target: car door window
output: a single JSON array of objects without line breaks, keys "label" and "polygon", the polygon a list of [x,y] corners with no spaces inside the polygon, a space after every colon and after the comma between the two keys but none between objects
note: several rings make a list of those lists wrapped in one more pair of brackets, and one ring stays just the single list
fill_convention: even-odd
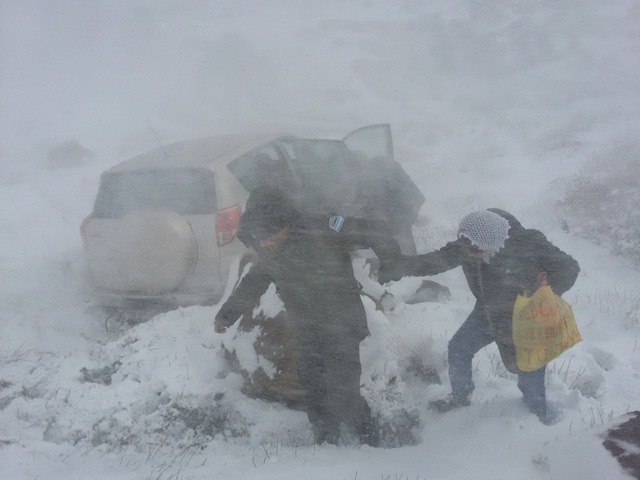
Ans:
[{"label": "car door window", "polygon": [[233,173],[247,191],[251,192],[259,186],[267,186],[281,189],[287,191],[295,187],[295,183],[294,175],[289,164],[275,144],[271,144],[264,147],[252,151],[231,161],[228,165],[229,170]]},{"label": "car door window", "polygon": [[394,158],[391,129],[389,124],[381,124],[367,126],[354,131],[348,134],[343,140],[348,149],[359,156],[363,156],[370,159],[380,156]]},{"label": "car door window", "polygon": [[297,154],[296,154],[294,145],[293,145],[292,141],[288,140],[280,140],[280,145],[285,152],[286,154],[292,162],[296,162],[297,158]]},{"label": "car door window", "polygon": [[296,157],[292,161],[303,185],[303,186],[324,190],[324,187],[333,183],[347,174],[348,158],[348,154],[340,141],[330,140],[302,139],[296,139],[294,144]]},{"label": "car door window", "polygon": [[345,196],[341,194],[344,185],[352,173],[349,169],[349,158],[351,154],[340,140],[328,140],[292,138],[279,142],[290,158],[301,187],[298,192],[299,207],[308,212],[325,213],[335,209],[335,203]]}]

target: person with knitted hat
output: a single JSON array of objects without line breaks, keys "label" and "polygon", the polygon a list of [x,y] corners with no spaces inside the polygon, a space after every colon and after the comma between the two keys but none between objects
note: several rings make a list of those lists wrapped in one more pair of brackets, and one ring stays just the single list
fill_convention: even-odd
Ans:
[{"label": "person with knitted hat", "polygon": [[538,288],[540,279],[544,276],[554,292],[560,296],[574,285],[580,269],[576,260],[550,243],[540,231],[524,228],[514,216],[500,209],[492,208],[472,212],[465,216],[459,224],[457,240],[450,242],[439,250],[421,255],[404,257],[404,273],[408,276],[421,276],[438,274],[460,266],[476,301],[473,311],[451,339],[448,346],[448,358],[451,393],[447,398],[432,402],[431,406],[439,411],[446,411],[457,407],[470,405],[470,398],[475,386],[472,379],[472,359],[479,350],[496,341],[503,362],[508,370],[518,375],[518,386],[522,393],[525,405],[544,423],[548,423],[545,387],[545,367],[533,372],[522,372],[516,368],[515,349],[512,334],[512,313],[517,294],[532,293]]},{"label": "person with knitted hat", "polygon": [[316,216],[301,213],[283,191],[260,187],[251,193],[239,224],[238,239],[258,252],[258,259],[219,310],[214,323],[215,332],[222,333],[236,322],[243,313],[254,306],[272,282],[285,307],[297,359],[299,381],[305,392],[306,411],[317,443],[338,441],[341,423],[354,428],[363,443],[378,446],[379,433],[367,402],[360,394],[361,367],[359,353],[360,342],[369,334],[365,312],[360,296],[360,286],[354,276],[350,252],[356,248],[372,248],[381,262],[380,283],[400,278],[401,255],[399,247],[384,224],[334,215]]}]

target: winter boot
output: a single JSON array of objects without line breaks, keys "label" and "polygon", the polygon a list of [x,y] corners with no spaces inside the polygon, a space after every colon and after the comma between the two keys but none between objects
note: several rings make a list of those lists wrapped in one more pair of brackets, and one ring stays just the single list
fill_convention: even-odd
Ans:
[{"label": "winter boot", "polygon": [[450,394],[443,399],[437,400],[429,403],[429,408],[442,413],[461,407],[470,405],[469,399],[458,399]]},{"label": "winter boot", "polygon": [[334,445],[337,445],[339,436],[339,428],[335,427],[331,428],[326,426],[313,426],[314,442],[319,445],[326,443]]},{"label": "winter boot", "polygon": [[540,398],[533,398],[523,397],[523,402],[530,412],[536,415],[542,424],[548,425],[552,424],[553,420],[553,415],[548,415],[546,401],[544,397]]},{"label": "winter boot", "polygon": [[380,437],[379,430],[377,426],[375,421],[372,420],[361,426],[358,430],[359,437],[361,442],[372,447],[380,447]]}]

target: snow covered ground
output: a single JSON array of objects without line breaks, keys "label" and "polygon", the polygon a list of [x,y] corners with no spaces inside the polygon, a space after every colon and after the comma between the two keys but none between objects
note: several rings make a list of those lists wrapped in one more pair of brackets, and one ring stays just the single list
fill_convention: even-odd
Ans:
[{"label": "snow covered ground", "polygon": [[[27,2],[7,0],[0,3],[0,402],[0,479],[142,479],[390,479],[607,479],[628,478],[602,447],[600,433],[623,414],[640,408],[640,273],[637,262],[639,210],[637,177],[640,154],[640,5],[635,0],[564,2],[497,1],[238,1]],[[106,332],[104,319],[83,286],[80,224],[91,208],[101,170],[162,143],[208,134],[266,130],[337,137],[362,125],[391,122],[397,157],[427,197],[416,233],[420,251],[431,251],[453,237],[459,219],[473,209],[497,206],[513,212],[525,226],[542,229],[553,242],[579,260],[582,270],[576,285],[564,296],[574,307],[584,341],[552,363],[547,377],[549,402],[558,416],[555,424],[545,427],[523,407],[514,377],[503,369],[494,346],[480,352],[474,362],[476,389],[470,407],[440,415],[427,409],[428,402],[447,393],[446,344],[473,306],[460,270],[433,278],[452,289],[450,302],[401,304],[385,316],[366,301],[372,335],[362,346],[364,395],[393,428],[386,437],[390,448],[375,449],[346,442],[338,446],[314,446],[305,414],[299,411],[242,395],[240,377],[227,371],[220,345],[233,331],[216,336],[211,327],[218,306],[182,308],[126,330]],[[94,153],[75,165],[63,167],[50,162],[46,152],[72,139]],[[399,298],[415,287],[415,279],[404,279],[389,288]],[[431,384],[423,374],[432,368],[443,383]],[[412,430],[402,423],[402,412],[418,422]]]}]

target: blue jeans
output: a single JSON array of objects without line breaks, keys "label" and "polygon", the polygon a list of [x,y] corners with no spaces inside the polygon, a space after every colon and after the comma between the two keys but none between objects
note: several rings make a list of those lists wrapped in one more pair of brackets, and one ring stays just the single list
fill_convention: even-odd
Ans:
[{"label": "blue jeans", "polygon": [[[474,309],[466,320],[449,342],[448,349],[449,374],[452,390],[453,399],[461,403],[467,403],[475,387],[472,378],[472,359],[478,351],[495,341],[485,314],[479,309]],[[526,406],[535,414],[542,419],[546,416],[545,367],[532,372],[523,372],[518,375],[518,387],[523,394],[523,400]]]}]

